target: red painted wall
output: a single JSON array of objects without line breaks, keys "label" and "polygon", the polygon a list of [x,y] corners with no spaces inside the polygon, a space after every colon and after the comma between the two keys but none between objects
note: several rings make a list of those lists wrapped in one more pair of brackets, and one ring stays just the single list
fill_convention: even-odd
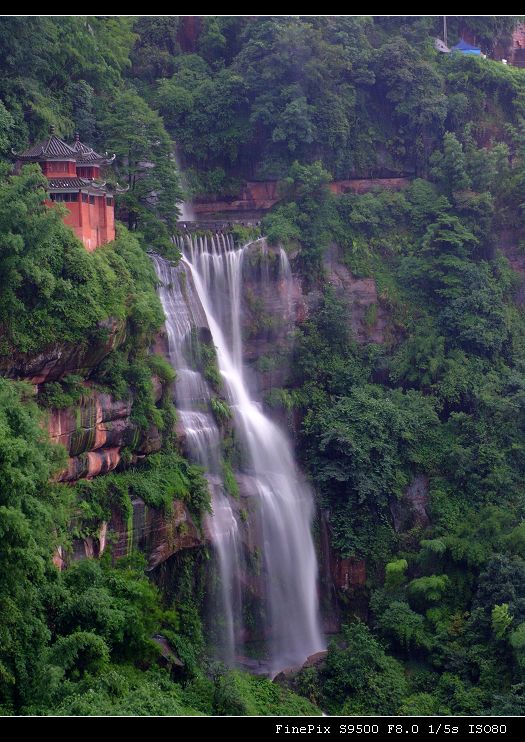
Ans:
[{"label": "red painted wall", "polygon": [[115,226],[114,208],[114,204],[110,205],[106,205],[106,221],[107,237],[106,241],[113,241],[116,235]]},{"label": "red painted wall", "polygon": [[[72,228],[76,235],[83,243],[87,250],[91,252],[100,246],[115,239],[114,203],[108,206],[105,195],[96,195],[94,204],[82,201],[82,195],[77,193],[79,201],[75,202],[61,202],[69,212],[64,218],[64,223]],[[77,171],[77,162],[65,160],[59,161],[48,161],[39,162],[42,172],[48,179],[61,178],[82,177],[92,179],[100,177],[100,168],[99,164],[79,165]],[[54,206],[54,202],[49,198],[44,201],[50,207]]]},{"label": "red painted wall", "polygon": [[78,165],[76,169],[76,173],[79,177],[91,179],[96,179],[100,177],[100,167],[97,165]]},{"label": "red painted wall", "polygon": [[[72,228],[76,235],[83,243],[86,248],[90,253],[102,245],[115,239],[114,207],[106,205],[104,196],[95,196],[95,205],[82,201],[61,203],[69,212],[64,218],[64,223]],[[46,200],[47,206],[55,206],[54,201]]]},{"label": "red painted wall", "polygon": [[61,162],[48,161],[39,163],[44,174],[49,178],[74,177],[77,175],[76,163],[74,161],[66,162]]}]

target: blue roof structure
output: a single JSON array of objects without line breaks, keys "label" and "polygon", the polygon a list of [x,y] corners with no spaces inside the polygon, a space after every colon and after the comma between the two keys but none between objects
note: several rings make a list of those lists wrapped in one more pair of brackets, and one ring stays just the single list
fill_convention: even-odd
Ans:
[{"label": "blue roof structure", "polygon": [[457,51],[466,54],[481,55],[481,49],[473,46],[464,41],[463,37],[454,47],[452,47],[451,51]]}]

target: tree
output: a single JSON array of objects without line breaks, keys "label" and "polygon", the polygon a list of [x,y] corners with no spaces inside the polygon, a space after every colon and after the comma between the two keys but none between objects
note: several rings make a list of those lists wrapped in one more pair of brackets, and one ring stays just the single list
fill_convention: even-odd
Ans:
[{"label": "tree", "polygon": [[330,646],[326,662],[326,668],[320,671],[323,706],[331,712],[351,715],[368,714],[397,714],[407,688],[402,666],[398,661],[386,655],[384,650],[365,625],[359,622],[342,627],[346,647],[340,648],[334,644]]},{"label": "tree", "polygon": [[49,634],[45,618],[41,590],[55,568],[51,564],[51,553],[65,527],[67,493],[56,489],[48,484],[51,474],[66,460],[63,449],[49,444],[40,425],[41,416],[27,386],[0,378],[0,562],[3,572],[0,589],[0,706],[6,713],[20,711],[21,707],[31,701],[34,684],[42,671]]},{"label": "tree", "polygon": [[180,18],[176,16],[142,16],[135,20],[133,30],[138,36],[130,56],[132,62],[134,75],[151,83],[160,78],[165,78],[172,74],[175,66],[175,56],[180,50],[178,39],[178,33],[180,25]]},{"label": "tree", "polygon": [[2,102],[0,100],[0,153],[3,153],[7,149],[11,139],[14,122],[13,118]]},{"label": "tree", "polygon": [[0,41],[5,54],[2,59],[1,70],[0,94],[14,119],[16,139],[22,144],[28,139],[33,142],[46,135],[50,124],[54,124],[61,135],[72,135],[76,124],[81,128],[82,122],[73,118],[87,110],[79,105],[77,85],[88,86],[100,94],[113,93],[129,63],[129,54],[135,38],[131,28],[134,21],[131,17],[66,16],[58,18],[45,17],[29,19],[14,16],[4,19],[0,25]]},{"label": "tree", "polygon": [[521,716],[525,715],[525,683],[520,683],[512,686],[507,694],[495,694],[493,704],[489,711],[489,714],[499,716]]},{"label": "tree", "polygon": [[326,198],[328,191],[327,187],[332,178],[331,174],[325,169],[320,161],[317,161],[311,165],[304,165],[297,161],[295,161],[290,168],[288,176],[281,181],[280,186],[281,193],[287,198],[296,202],[300,206],[309,199],[319,200]]},{"label": "tree", "polygon": [[520,557],[510,557],[500,554],[495,554],[489,561],[479,577],[478,588],[474,604],[475,606],[483,609],[487,622],[491,618],[494,606],[508,605],[508,614],[512,617],[513,623],[516,627],[515,632],[519,629],[518,636],[523,635],[523,622],[525,618],[525,584],[523,580],[525,575],[525,563]]},{"label": "tree", "polygon": [[462,190],[468,188],[472,182],[467,172],[467,160],[461,144],[453,133],[445,132],[443,139],[443,153],[436,152],[431,159],[432,166],[431,173],[432,178],[437,182],[446,194],[450,196],[453,192]]},{"label": "tree", "polygon": [[513,620],[512,616],[509,613],[509,603],[504,603],[499,605],[495,605],[492,611],[492,629],[497,639],[502,639],[507,632]]},{"label": "tree", "polygon": [[222,32],[219,18],[211,16],[203,19],[203,28],[198,39],[198,49],[200,53],[208,63],[220,66],[227,46],[227,40]]},{"label": "tree", "polygon": [[379,49],[374,61],[374,69],[378,91],[382,97],[393,105],[396,126],[394,127],[407,144],[417,175],[425,175],[429,157],[441,132],[446,115],[447,103],[443,90],[443,82],[431,64],[419,54],[415,47],[410,45],[406,40],[398,36],[387,40]]},{"label": "tree", "polygon": [[434,603],[438,603],[443,597],[449,585],[449,579],[447,575],[430,575],[428,576],[420,577],[413,580],[407,585],[407,593],[416,606],[426,606]]},{"label": "tree", "polygon": [[154,240],[155,224],[160,231],[163,224],[167,236],[173,230],[179,213],[176,204],[182,197],[170,140],[165,130],[161,119],[138,94],[130,89],[117,94],[108,108],[103,123],[108,148],[117,155],[116,171],[128,186],[130,191],[122,196],[121,202],[127,213],[128,226],[131,230],[142,229],[146,232],[146,239]]},{"label": "tree", "polygon": [[310,165],[304,165],[296,161],[290,167],[287,177],[279,181],[279,190],[286,202],[265,218],[264,226],[269,230],[273,242],[281,241],[286,244],[288,240],[300,235],[302,248],[299,259],[301,270],[307,281],[312,283],[321,269],[322,255],[331,238],[333,211],[333,204],[327,184],[332,180],[332,176],[323,166],[321,162],[317,161]]},{"label": "tree", "polygon": [[424,626],[424,617],[411,609],[407,602],[401,601],[392,601],[388,607],[378,618],[377,623],[378,627],[386,637],[392,639],[395,643],[400,645],[403,649],[408,650],[413,647],[424,646],[427,642]]},{"label": "tree", "polygon": [[385,588],[394,590],[403,584],[406,578],[405,573],[408,567],[408,562],[404,559],[398,559],[398,560],[387,563],[385,569]]},{"label": "tree", "polygon": [[420,462],[425,440],[430,442],[432,429],[437,420],[432,402],[413,391],[403,395],[398,389],[385,394],[372,385],[355,388],[329,406],[310,413],[305,420],[305,433],[317,439],[316,446],[316,478],[320,485],[327,484],[334,489],[334,494],[342,485],[354,491],[361,503],[369,502],[377,505],[392,493],[402,494],[407,478],[402,473],[405,464]]},{"label": "tree", "polygon": [[517,662],[521,670],[522,676],[525,674],[525,622],[522,622],[509,634],[509,641],[514,651]]},{"label": "tree", "polygon": [[[63,221],[63,212],[59,207],[49,208],[44,204],[46,180],[37,166],[26,166],[19,175],[0,178],[0,356],[10,355],[15,347],[18,352],[35,352],[58,342],[83,344],[100,337],[100,323],[110,315],[123,321],[134,311],[136,301],[142,298],[146,330],[163,319],[159,301],[154,292],[154,273],[149,261],[135,239],[124,231],[112,245],[90,254]],[[130,303],[130,296],[134,288],[136,293]]]}]

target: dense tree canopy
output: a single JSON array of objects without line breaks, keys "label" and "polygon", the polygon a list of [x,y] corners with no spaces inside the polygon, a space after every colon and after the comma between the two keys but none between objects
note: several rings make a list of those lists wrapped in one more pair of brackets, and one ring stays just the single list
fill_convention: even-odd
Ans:
[{"label": "dense tree canopy", "polygon": [[[19,354],[33,355],[55,346],[84,348],[108,340],[108,327],[118,328],[115,346],[89,370],[41,385],[36,395],[24,385],[0,378],[0,713],[113,714],[308,714],[322,709],[331,714],[523,714],[525,707],[525,379],[522,234],[525,226],[525,71],[499,62],[517,20],[509,16],[449,16],[449,40],[472,37],[490,58],[436,52],[441,16],[209,16],[195,19],[173,16],[3,16],[0,27],[0,364]],[[293,683],[301,697],[263,678],[226,670],[209,661],[200,615],[203,599],[197,581],[207,555],[181,555],[171,576],[156,587],[137,556],[112,562],[111,557],[75,564],[60,574],[50,561],[58,543],[68,548],[72,532],[90,537],[117,504],[131,518],[131,497],[142,497],[147,507],[168,510],[174,497],[184,501],[197,524],[211,506],[205,479],[175,447],[175,410],[166,389],[173,380],[172,368],[149,351],[163,318],[146,249],[153,247],[178,258],[172,244],[181,193],[175,154],[183,164],[190,193],[209,198],[233,198],[246,180],[278,180],[280,203],[264,217],[262,228],[270,244],[284,246],[309,302],[293,337],[293,358],[284,389],[270,389],[266,402],[292,417],[299,455],[314,485],[327,533],[338,558],[365,561],[367,583],[338,595],[344,624],[322,665],[305,669]],[[12,174],[9,152],[44,138],[52,124],[64,138],[79,130],[82,140],[117,155],[110,177],[129,189],[118,197],[118,240],[89,255],[62,221],[62,211],[43,207],[45,179],[34,166]],[[131,418],[139,436],[154,426],[162,440],[162,450],[142,462],[130,443],[119,471],[68,487],[49,483],[66,454],[46,441],[40,407],[69,408],[80,400],[87,384],[132,402]],[[378,296],[362,317],[350,316],[351,298],[330,280],[328,256],[338,255],[351,280],[370,279]],[[405,190],[334,195],[332,180],[402,176],[408,179]],[[163,667],[157,637],[165,637],[185,668]],[[380,313],[384,326],[383,343],[370,341]],[[357,321],[365,327],[359,344],[352,333]],[[229,415],[219,400],[216,414]]]}]

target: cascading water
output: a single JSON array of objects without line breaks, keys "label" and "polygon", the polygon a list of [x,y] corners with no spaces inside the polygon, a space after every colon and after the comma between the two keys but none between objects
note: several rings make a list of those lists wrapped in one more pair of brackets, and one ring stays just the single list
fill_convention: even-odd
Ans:
[{"label": "cascading water", "polygon": [[[180,220],[183,222],[191,222],[195,221],[195,214],[190,200],[178,201],[178,206],[180,213]],[[187,184],[183,169],[181,167],[180,159],[176,153],[175,160],[179,176],[180,183],[184,191],[187,191]]]},{"label": "cascading water", "polygon": [[[313,495],[295,463],[290,444],[283,432],[262,412],[260,404],[250,396],[242,361],[241,300],[243,258],[247,247],[235,249],[231,239],[220,234],[210,239],[188,235],[181,240],[182,263],[192,281],[186,281],[186,293],[174,284],[173,277],[180,269],[171,268],[159,257],[154,258],[156,270],[163,283],[160,293],[165,312],[173,364],[178,374],[176,393],[180,416],[193,456],[210,471],[210,482],[219,470],[220,449],[219,432],[210,413],[196,411],[195,401],[203,398],[202,379],[197,383],[176,346],[200,318],[190,316],[192,312],[180,306],[180,302],[197,307],[204,313],[217,354],[218,363],[228,399],[234,414],[235,432],[240,442],[243,454],[242,472],[251,479],[257,499],[256,517],[258,524],[251,530],[259,536],[258,550],[261,554],[266,626],[270,644],[269,670],[273,673],[286,666],[300,664],[311,654],[324,647],[319,626],[317,591],[317,563],[310,529],[313,510]],[[214,515],[210,520],[210,530],[218,552],[225,614],[229,635],[228,643],[232,656],[237,649],[235,627],[241,601],[239,576],[240,556],[239,524],[224,492],[213,496]],[[290,270],[286,254],[281,250],[280,259],[281,280],[290,284]]]},{"label": "cascading water", "polygon": [[241,609],[241,594],[239,578],[241,567],[239,532],[238,524],[228,500],[223,491],[221,475],[221,447],[220,432],[210,409],[212,393],[209,385],[201,372],[194,368],[194,358],[198,350],[199,343],[196,333],[207,326],[206,318],[192,282],[191,273],[185,264],[175,268],[156,254],[152,258],[158,276],[162,282],[158,290],[165,314],[170,360],[177,373],[175,388],[178,416],[186,437],[186,444],[192,458],[205,469],[209,484],[214,515],[207,523],[218,557],[221,576],[221,598],[224,623],[221,651],[221,657],[228,664],[233,664],[235,657],[235,632],[239,630]]}]

